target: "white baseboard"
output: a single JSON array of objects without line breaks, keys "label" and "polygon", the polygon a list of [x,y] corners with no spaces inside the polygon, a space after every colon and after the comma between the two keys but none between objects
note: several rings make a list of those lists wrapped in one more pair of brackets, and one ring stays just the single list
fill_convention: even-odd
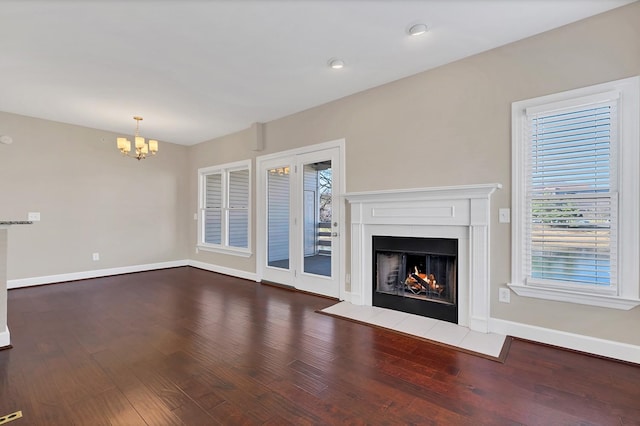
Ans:
[{"label": "white baseboard", "polygon": [[210,271],[223,274],[245,279],[257,282],[260,282],[256,273],[249,272],[225,267],[221,266],[198,261],[193,260],[189,260],[187,265],[193,267]]},{"label": "white baseboard", "polygon": [[189,264],[189,260],[180,260],[176,261],[172,261],[148,264],[104,269],[63,274],[36,277],[20,279],[7,280],[7,288],[9,289],[26,287],[70,281],[95,278],[130,273],[177,267],[186,266]]},{"label": "white baseboard", "polygon": [[353,304],[352,301],[352,293],[350,292],[345,291],[340,294],[340,300],[343,301],[348,302]]},{"label": "white baseboard", "polygon": [[365,305],[362,295],[357,293],[350,293],[349,296],[349,302],[355,305]]},{"label": "white baseboard", "polygon": [[7,288],[10,289],[63,282],[94,278],[130,273],[139,272],[185,266],[191,266],[206,270],[249,280],[259,282],[257,274],[212,264],[191,260],[181,260],[177,261],[173,261],[131,266],[70,273],[19,279],[7,280]]},{"label": "white baseboard", "polygon": [[640,364],[640,346],[639,346],[566,332],[493,318],[489,319],[489,331],[492,332],[507,335],[565,348],[629,362],[633,363]]},{"label": "white baseboard", "polygon": [[1,332],[0,333],[0,348],[10,346],[10,333],[8,327],[5,327],[5,331]]},{"label": "white baseboard", "polygon": [[482,318],[472,317],[470,318],[469,319],[469,324],[467,325],[470,330],[476,331],[482,333],[488,333],[489,331],[489,326],[488,322],[486,318]]}]

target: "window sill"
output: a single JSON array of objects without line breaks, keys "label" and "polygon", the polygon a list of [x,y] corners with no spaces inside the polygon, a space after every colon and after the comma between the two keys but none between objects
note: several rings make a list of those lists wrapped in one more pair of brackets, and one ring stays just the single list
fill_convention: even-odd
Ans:
[{"label": "window sill", "polygon": [[250,250],[237,248],[223,247],[219,247],[204,245],[197,245],[197,249],[199,250],[218,253],[236,256],[248,258],[252,256],[252,252]]},{"label": "window sill", "polygon": [[536,287],[519,284],[508,283],[508,287],[514,291],[519,296],[529,297],[587,305],[603,307],[624,310],[629,310],[640,305],[640,299],[630,299],[613,296],[589,294],[568,290],[553,289]]}]

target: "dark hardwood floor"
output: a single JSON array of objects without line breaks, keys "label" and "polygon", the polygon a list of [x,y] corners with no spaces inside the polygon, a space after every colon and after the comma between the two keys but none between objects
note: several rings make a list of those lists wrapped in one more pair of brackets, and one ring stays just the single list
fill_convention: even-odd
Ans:
[{"label": "dark hardwood floor", "polygon": [[472,425],[485,424],[567,425],[640,425],[640,367],[601,359],[516,340],[503,364],[379,329],[314,312],[333,303],[329,300],[186,267],[9,291],[8,310],[13,348],[0,352],[0,416],[22,409],[23,416],[9,425],[113,425],[368,424]]}]

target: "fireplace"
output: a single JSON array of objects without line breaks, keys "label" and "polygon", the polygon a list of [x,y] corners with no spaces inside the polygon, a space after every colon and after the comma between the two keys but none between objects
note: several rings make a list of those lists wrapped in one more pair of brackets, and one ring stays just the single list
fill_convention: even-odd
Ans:
[{"label": "fireplace", "polygon": [[451,238],[429,238],[377,236],[372,236],[373,261],[372,300],[373,306],[388,308],[450,322],[458,324],[458,316],[457,293],[458,289],[457,278],[458,274],[457,267],[458,240]]},{"label": "fireplace", "polygon": [[[487,333],[490,312],[489,253],[490,196],[501,184],[480,184],[475,185],[352,193],[345,195],[351,206],[351,264],[350,289],[340,296],[356,305],[378,306],[378,299],[395,299],[413,306],[425,301],[446,311],[455,309],[456,315],[443,319],[480,332]],[[425,281],[426,285],[413,277],[421,286],[415,286],[416,294],[409,294],[405,283],[412,273]],[[434,274],[436,284],[448,286],[436,297],[432,292],[428,294],[426,288],[431,288],[429,274]],[[431,239],[445,249],[438,253],[432,248],[421,248],[422,239]],[[418,246],[398,247],[393,244],[398,241],[402,242],[416,238]],[[377,275],[380,267],[386,268],[381,286],[382,291],[377,291]],[[378,237],[390,237],[391,244],[379,246]],[[438,276],[426,268],[438,269],[438,275],[448,271],[451,273]],[[379,255],[383,262],[382,267],[377,263]],[[393,304],[390,309],[398,309]],[[398,277],[394,276],[396,268]]]}]

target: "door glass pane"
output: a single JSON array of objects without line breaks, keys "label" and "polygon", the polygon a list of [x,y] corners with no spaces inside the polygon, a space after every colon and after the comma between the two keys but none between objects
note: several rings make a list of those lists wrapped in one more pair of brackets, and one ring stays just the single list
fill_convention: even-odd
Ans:
[{"label": "door glass pane", "polygon": [[303,168],[303,204],[303,224],[304,272],[319,275],[331,277],[332,247],[332,224],[332,177],[331,160],[315,163],[305,164]]},{"label": "door glass pane", "polygon": [[290,225],[289,221],[290,203],[290,170],[288,166],[284,166],[267,170],[267,262],[268,266],[285,269],[289,269],[290,264],[289,243],[289,235]]}]

